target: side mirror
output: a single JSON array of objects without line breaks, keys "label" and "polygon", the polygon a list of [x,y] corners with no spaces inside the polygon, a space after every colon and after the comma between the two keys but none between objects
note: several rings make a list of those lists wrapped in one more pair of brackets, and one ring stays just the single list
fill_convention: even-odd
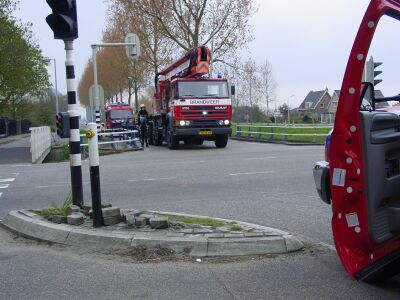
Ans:
[{"label": "side mirror", "polygon": [[231,94],[232,96],[235,95],[235,86],[233,85],[231,85]]}]

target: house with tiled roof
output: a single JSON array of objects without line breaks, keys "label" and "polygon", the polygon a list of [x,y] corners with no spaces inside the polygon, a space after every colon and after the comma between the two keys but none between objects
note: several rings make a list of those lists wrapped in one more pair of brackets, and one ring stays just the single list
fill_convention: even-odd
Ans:
[{"label": "house with tiled roof", "polygon": [[[328,110],[327,115],[323,115],[321,118],[321,122],[324,123],[334,123],[335,118],[337,110],[340,94],[340,90],[334,90],[333,94],[332,95],[331,100],[328,106]],[[375,90],[375,97],[378,98],[383,98],[384,96],[381,90]],[[376,103],[376,108],[378,108],[385,107],[389,105],[387,102],[382,102],[380,103]]]},{"label": "house with tiled roof", "polygon": [[301,104],[297,109],[298,114],[302,116],[306,115],[310,117],[315,118],[322,119],[320,118],[328,113],[328,108],[332,98],[327,88],[325,90],[315,91],[310,91]]}]

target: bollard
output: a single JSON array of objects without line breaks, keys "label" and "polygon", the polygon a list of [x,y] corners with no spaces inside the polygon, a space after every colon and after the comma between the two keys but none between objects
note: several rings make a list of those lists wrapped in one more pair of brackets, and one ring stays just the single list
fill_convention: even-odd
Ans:
[{"label": "bollard", "polygon": [[270,129],[270,136],[269,141],[275,140],[274,139],[274,127],[271,126]]},{"label": "bollard", "polygon": [[99,165],[99,161],[98,140],[97,127],[96,123],[88,123],[87,128],[88,129],[86,135],[88,139],[89,153],[90,174],[91,190],[92,199],[93,221],[93,227],[100,227],[104,224],[101,207],[101,197],[100,180]]},{"label": "bollard", "polygon": [[259,127],[259,131],[257,139],[259,141],[261,141],[262,137],[262,127]]}]

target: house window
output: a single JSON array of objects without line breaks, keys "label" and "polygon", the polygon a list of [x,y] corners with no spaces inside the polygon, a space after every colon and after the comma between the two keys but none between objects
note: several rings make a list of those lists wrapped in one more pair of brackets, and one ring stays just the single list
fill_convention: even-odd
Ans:
[{"label": "house window", "polygon": [[312,102],[306,102],[305,104],[305,108],[308,109],[310,109],[312,106]]},{"label": "house window", "polygon": [[320,105],[321,108],[324,108],[324,104],[322,102]]}]

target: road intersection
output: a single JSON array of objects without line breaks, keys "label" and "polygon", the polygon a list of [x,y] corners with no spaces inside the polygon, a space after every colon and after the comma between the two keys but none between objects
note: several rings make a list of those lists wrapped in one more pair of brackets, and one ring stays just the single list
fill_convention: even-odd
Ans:
[{"label": "road intersection", "polygon": [[[227,149],[215,149],[211,143],[200,146],[183,146],[181,150],[171,151],[165,148],[152,147],[148,150],[101,157],[102,199],[122,208],[132,208],[180,212],[239,220],[277,228],[293,233],[305,241],[307,246],[304,251],[294,254],[223,261],[173,261],[140,263],[133,257],[39,244],[21,239],[16,239],[9,233],[0,230],[0,268],[4,270],[0,276],[0,289],[7,298],[18,298],[29,293],[35,298],[47,299],[56,296],[60,298],[126,298],[139,297],[143,298],[228,299],[334,299],[341,298],[396,299],[400,293],[399,277],[395,278],[381,286],[373,286],[350,280],[345,273],[334,250],[330,226],[331,208],[320,201],[315,191],[311,171],[314,162],[323,157],[323,146],[288,146],[231,141]],[[61,204],[69,192],[69,163],[37,165],[17,164],[1,165],[0,178],[13,178],[8,174],[19,173],[0,199],[0,219],[11,210],[25,208],[42,208],[50,205],[51,201]],[[87,162],[83,162],[85,202],[90,203],[90,189]],[[41,288],[31,288],[39,283]],[[59,288],[67,283],[65,290]]]}]

